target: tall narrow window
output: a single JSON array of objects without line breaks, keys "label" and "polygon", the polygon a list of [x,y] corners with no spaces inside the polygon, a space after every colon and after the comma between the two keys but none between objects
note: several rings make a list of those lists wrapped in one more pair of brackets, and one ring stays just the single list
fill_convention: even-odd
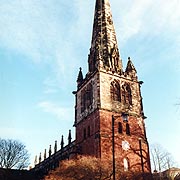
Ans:
[{"label": "tall narrow window", "polygon": [[85,91],[82,91],[81,94],[81,111],[82,113],[85,109],[86,101],[86,95]]},{"label": "tall narrow window", "polygon": [[87,108],[88,107],[92,104],[93,100],[93,95],[92,84],[89,84],[87,87],[86,98],[87,102],[86,103]]},{"label": "tall narrow window", "polygon": [[124,158],[123,161],[124,167],[124,171],[128,171],[129,169],[129,162],[127,158]]},{"label": "tall narrow window", "polygon": [[90,105],[90,100],[91,92],[89,88],[88,87],[86,94],[86,107],[89,107]]},{"label": "tall narrow window", "polygon": [[116,82],[114,86],[114,100],[116,101],[120,101],[120,87],[119,83]]},{"label": "tall narrow window", "polygon": [[131,89],[129,84],[127,84],[126,89],[126,97],[128,104],[132,105],[132,98]]},{"label": "tall narrow window", "polygon": [[124,84],[122,87],[122,100],[125,104],[129,104],[132,105],[132,96],[131,89],[129,84]]},{"label": "tall narrow window", "polygon": [[118,133],[122,133],[122,123],[120,122],[118,122]]},{"label": "tall narrow window", "polygon": [[86,128],[84,128],[84,132],[83,133],[84,139],[86,139]]},{"label": "tall narrow window", "polygon": [[110,88],[111,99],[114,100],[114,86],[112,82]]},{"label": "tall narrow window", "polygon": [[130,127],[128,123],[126,123],[126,134],[129,135],[130,135]]},{"label": "tall narrow window", "polygon": [[119,101],[120,102],[121,101],[120,90],[120,86],[118,82],[112,82],[110,88],[111,99],[114,101]]},{"label": "tall narrow window", "polygon": [[126,103],[126,92],[124,84],[122,87],[122,99],[123,103]]},{"label": "tall narrow window", "polygon": [[81,93],[81,112],[82,112],[87,108],[93,103],[93,93],[92,84],[89,84]]},{"label": "tall narrow window", "polygon": [[84,110],[83,103],[83,95],[81,91],[81,112],[85,111]]},{"label": "tall narrow window", "polygon": [[90,136],[90,126],[88,126],[88,131],[87,134],[89,138]]}]

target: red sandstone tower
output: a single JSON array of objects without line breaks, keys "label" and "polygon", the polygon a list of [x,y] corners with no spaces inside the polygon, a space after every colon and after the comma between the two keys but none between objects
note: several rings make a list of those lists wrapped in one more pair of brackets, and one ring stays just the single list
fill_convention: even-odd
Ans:
[{"label": "red sandstone tower", "polygon": [[109,0],[96,0],[93,30],[90,52],[88,59],[89,70],[84,78],[81,69],[80,69],[77,81],[77,90],[75,93],[76,97],[75,116],[76,138],[76,144],[80,153],[86,155],[90,155],[102,158],[108,158],[112,159],[114,153],[115,162],[119,162],[124,171],[137,171],[150,172],[150,163],[148,142],[147,140],[145,128],[142,100],[140,87],[143,82],[138,80],[136,69],[129,57],[126,68],[127,69],[123,70],[122,63],[119,52],[110,7]]}]

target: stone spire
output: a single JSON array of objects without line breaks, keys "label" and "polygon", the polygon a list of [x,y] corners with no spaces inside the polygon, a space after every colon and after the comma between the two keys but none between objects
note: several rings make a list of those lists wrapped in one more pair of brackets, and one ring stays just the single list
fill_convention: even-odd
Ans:
[{"label": "stone spire", "polygon": [[97,69],[103,68],[107,70],[110,70],[114,72],[119,73],[122,71],[122,62],[120,58],[117,42],[116,37],[116,35],[113,23],[112,18],[111,10],[109,0],[96,0],[95,12],[94,17],[94,22],[93,27],[92,38],[90,52],[88,61],[89,65],[89,72],[91,73],[95,71]]}]

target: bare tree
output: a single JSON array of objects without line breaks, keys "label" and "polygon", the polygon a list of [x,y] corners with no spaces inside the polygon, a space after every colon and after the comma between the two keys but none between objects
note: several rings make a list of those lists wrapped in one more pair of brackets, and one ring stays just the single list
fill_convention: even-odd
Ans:
[{"label": "bare tree", "polygon": [[45,179],[48,180],[54,179],[63,180],[80,180],[84,179],[89,180],[100,180],[104,179],[109,180],[111,179],[112,173],[111,169],[108,163],[97,158],[88,156],[81,156],[79,157],[76,158],[78,159],[66,160],[60,163],[60,167],[50,173]]},{"label": "bare tree", "polygon": [[16,140],[8,139],[0,139],[0,166],[1,168],[12,169],[22,169],[26,168],[29,164],[29,156],[28,152],[25,148],[25,145],[22,143]]},{"label": "bare tree", "polygon": [[152,144],[151,151],[151,155],[152,165],[154,166],[154,170],[157,172],[161,173],[163,171],[167,169],[170,169],[174,164],[174,162],[171,154],[165,150],[162,146],[158,144],[154,144],[153,146]]},{"label": "bare tree", "polygon": [[[60,162],[59,167],[55,170],[51,171],[45,178],[45,180],[96,180],[112,180],[112,160],[106,159],[102,159],[104,160],[95,157],[89,156],[80,156],[75,159],[67,160]],[[116,170],[116,179],[119,180],[142,180],[142,173],[138,172],[124,171],[122,167],[117,163]],[[148,180],[152,180],[151,176],[148,176],[151,174],[145,173],[144,174],[144,179]]]}]

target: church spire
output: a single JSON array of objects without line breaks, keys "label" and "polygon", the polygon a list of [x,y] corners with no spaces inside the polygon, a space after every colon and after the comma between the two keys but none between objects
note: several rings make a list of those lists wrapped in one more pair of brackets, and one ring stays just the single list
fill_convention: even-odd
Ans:
[{"label": "church spire", "polygon": [[89,71],[90,73],[95,71],[96,69],[105,68],[106,70],[110,70],[117,73],[122,71],[122,64],[119,53],[114,26],[113,24],[111,10],[109,0],[96,0],[93,29],[91,45],[89,58],[88,63],[89,61]]}]

